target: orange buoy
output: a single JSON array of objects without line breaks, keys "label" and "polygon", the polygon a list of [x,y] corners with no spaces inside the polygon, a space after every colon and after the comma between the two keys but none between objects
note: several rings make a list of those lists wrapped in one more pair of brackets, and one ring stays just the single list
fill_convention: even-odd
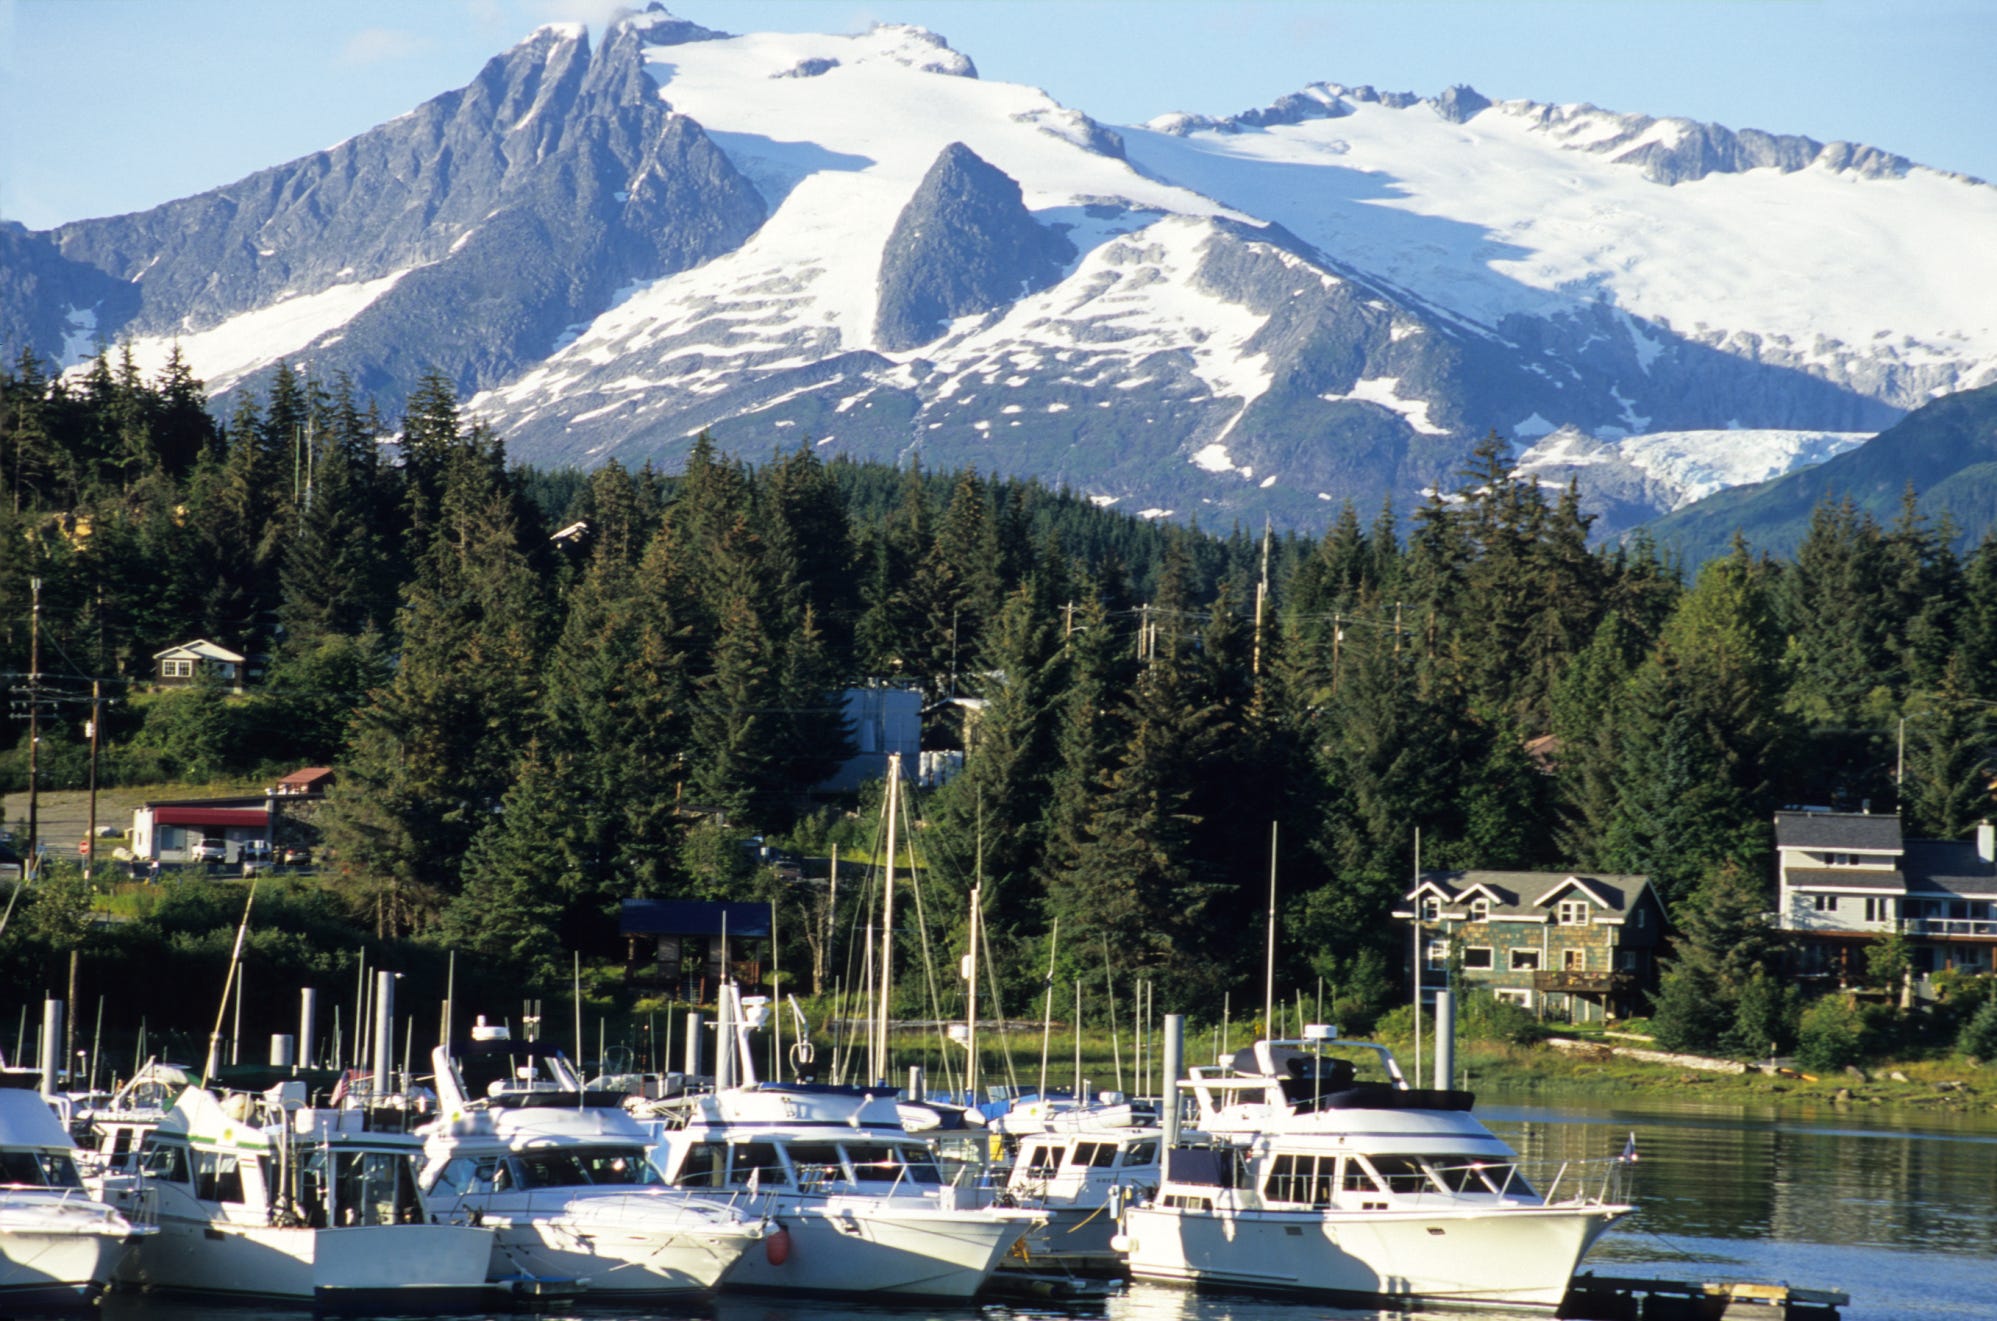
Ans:
[{"label": "orange buoy", "polygon": [[775,1233],[766,1238],[765,1243],[766,1260],[772,1266],[783,1266],[789,1258],[792,1246],[791,1237],[787,1228],[779,1227]]}]

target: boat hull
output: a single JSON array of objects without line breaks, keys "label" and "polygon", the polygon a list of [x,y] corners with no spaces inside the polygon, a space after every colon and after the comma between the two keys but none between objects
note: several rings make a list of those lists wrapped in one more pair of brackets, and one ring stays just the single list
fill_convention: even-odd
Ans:
[{"label": "boat hull", "polygon": [[899,1299],[962,1299],[974,1296],[1035,1220],[1019,1213],[938,1210],[933,1204],[906,1213],[893,1208],[891,1199],[857,1199],[850,1206],[835,1197],[823,1203],[779,1202],[772,1211],[788,1236],[788,1253],[750,1252],[723,1281],[723,1288],[828,1295],[888,1296]]},{"label": "boat hull", "polygon": [[666,1297],[701,1293],[714,1288],[728,1269],[747,1255],[755,1256],[762,1226],[744,1222],[738,1230],[704,1228],[678,1232],[622,1228],[606,1223],[587,1224],[565,1217],[510,1217],[488,1213],[484,1223],[494,1230],[493,1279],[522,1277],[576,1281],[589,1297]]},{"label": "boat hull", "polygon": [[157,1233],[141,1241],[115,1276],[121,1287],[223,1298],[281,1300],[345,1309],[380,1304],[416,1308],[441,1307],[451,1299],[475,1299],[486,1295],[493,1239],[488,1229],[442,1224],[320,1228],[263,1226],[162,1217]]},{"label": "boat hull", "polygon": [[132,1234],[0,1228],[0,1312],[10,1313],[79,1307],[90,1303],[108,1287],[115,1269],[127,1252]]},{"label": "boat hull", "polygon": [[1628,1207],[1595,1205],[1332,1213],[1223,1209],[1211,1211],[1149,1206],[1126,1209],[1120,1240],[1133,1278],[1310,1295],[1330,1300],[1415,1302],[1445,1306],[1526,1308],[1553,1311],[1563,1302],[1578,1262],[1602,1231]]}]

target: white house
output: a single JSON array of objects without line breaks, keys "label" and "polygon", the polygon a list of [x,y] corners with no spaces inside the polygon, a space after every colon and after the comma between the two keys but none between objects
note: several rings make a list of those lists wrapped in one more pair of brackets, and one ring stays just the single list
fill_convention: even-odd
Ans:
[{"label": "white house", "polygon": [[1949,967],[1988,973],[1997,947],[1997,829],[1985,821],[1968,840],[1904,839],[1897,814],[1784,811],[1775,815],[1778,862],[1778,921],[1796,940],[1799,974],[1849,984],[1866,982],[1865,950],[1896,930],[1907,940],[1917,979]]}]

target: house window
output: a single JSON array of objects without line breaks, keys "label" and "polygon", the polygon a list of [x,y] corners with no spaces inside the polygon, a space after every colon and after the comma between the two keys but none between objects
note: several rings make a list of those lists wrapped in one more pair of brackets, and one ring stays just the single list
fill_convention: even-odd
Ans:
[{"label": "house window", "polygon": [[1585,900],[1562,900],[1558,907],[1558,925],[1567,925],[1586,926],[1589,920],[1588,905]]},{"label": "house window", "polygon": [[1495,988],[1493,992],[1495,998],[1501,1001],[1515,1004],[1529,1009],[1532,1005],[1532,991],[1518,988]]},{"label": "house window", "polygon": [[1432,896],[1422,898],[1418,906],[1420,920],[1430,922],[1439,920],[1440,911],[1439,900]]},{"label": "house window", "polygon": [[1449,942],[1445,940],[1431,940],[1426,946],[1426,958],[1427,966],[1431,968],[1441,968],[1447,965],[1449,954]]},{"label": "house window", "polygon": [[1488,922],[1490,914],[1490,905],[1488,900],[1482,898],[1471,901],[1469,908],[1469,920],[1473,922]]},{"label": "house window", "polygon": [[1865,921],[1869,923],[1889,921],[1894,917],[1892,898],[1868,897],[1865,900]]},{"label": "house window", "polygon": [[1633,915],[1633,923],[1635,928],[1640,929],[1644,929],[1647,925],[1647,912],[1642,908],[1638,908]]},{"label": "house window", "polygon": [[162,661],[161,669],[162,677],[169,678],[185,678],[192,677],[194,662],[186,659],[170,659]]},{"label": "house window", "polygon": [[1814,911],[1821,913],[1836,912],[1838,907],[1838,895],[1817,894],[1813,898]]},{"label": "house window", "polygon": [[1570,972],[1585,971],[1587,963],[1587,951],[1578,949],[1563,951],[1563,969]]},{"label": "house window", "polygon": [[1521,949],[1510,951],[1510,971],[1537,971],[1540,966],[1540,954],[1539,950]]},{"label": "house window", "polygon": [[1463,949],[1463,966],[1465,970],[1491,970],[1494,965],[1493,951],[1491,947],[1480,947],[1470,946]]}]

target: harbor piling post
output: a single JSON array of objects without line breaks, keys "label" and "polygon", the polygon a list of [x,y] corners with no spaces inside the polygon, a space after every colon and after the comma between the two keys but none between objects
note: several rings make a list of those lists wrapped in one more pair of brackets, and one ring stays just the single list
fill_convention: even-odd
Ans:
[{"label": "harbor piling post", "polygon": [[1434,1087],[1440,1090],[1450,1090],[1453,1084],[1454,1065],[1455,1007],[1452,994],[1448,989],[1435,992],[1434,1013]]},{"label": "harbor piling post", "polygon": [[1163,1019],[1164,1035],[1162,1056],[1163,1068],[1160,1104],[1164,1148],[1175,1146],[1179,1136],[1180,1112],[1177,1084],[1183,1070],[1185,1017],[1181,1014],[1166,1014]]},{"label": "harbor piling post", "polygon": [[48,997],[45,1001],[39,1056],[41,1093],[45,1096],[55,1096],[58,1081],[57,1074],[62,1050],[65,1001]]},{"label": "harbor piling post", "polygon": [[685,1017],[686,1026],[684,1048],[683,1072],[688,1081],[701,1076],[701,1046],[703,1023],[703,1015],[697,1010],[688,1011]]},{"label": "harbor piling post", "polygon": [[377,1097],[392,1090],[392,1057],[394,1013],[394,981],[397,974],[387,971],[377,971],[374,1002],[373,1057],[373,1084]]},{"label": "harbor piling post", "polygon": [[297,1042],[297,1058],[300,1067],[311,1068],[314,1060],[314,1041],[316,1030],[317,993],[315,988],[301,988],[300,1015]]}]

